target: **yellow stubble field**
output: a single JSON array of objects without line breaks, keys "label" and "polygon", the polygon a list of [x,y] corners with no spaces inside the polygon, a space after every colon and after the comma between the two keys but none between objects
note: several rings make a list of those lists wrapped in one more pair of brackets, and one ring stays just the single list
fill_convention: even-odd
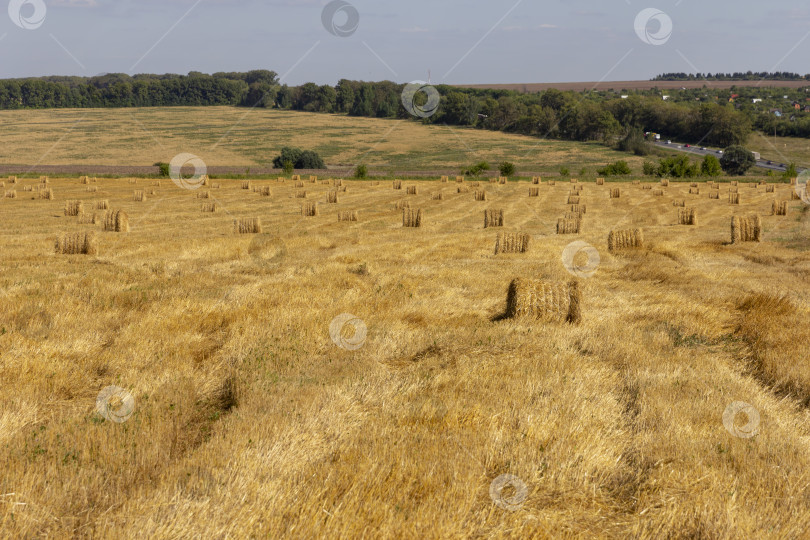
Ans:
[{"label": "yellow stubble field", "polygon": [[[792,187],[739,186],[741,205],[729,205],[727,183],[714,200],[706,183],[693,196],[687,183],[652,189],[630,183],[582,184],[581,203],[587,205],[579,234],[556,235],[557,219],[566,215],[572,184],[408,181],[395,191],[390,181],[343,181],[337,204],[326,201],[336,182],[253,181],[249,190],[231,179],[190,191],[162,179],[101,179],[91,184],[53,178],[53,200],[39,199],[37,180],[19,179],[16,198],[0,199],[0,528],[8,537],[375,537],[404,538],[519,537],[646,538],[801,537],[810,525],[807,470],[810,465],[810,366],[808,362],[808,227],[804,202],[792,199],[787,216],[771,216],[772,201],[791,200]],[[513,278],[567,282],[573,278],[562,255],[575,240],[592,246],[586,278],[582,252],[570,259],[582,293],[582,321],[578,324],[504,318],[507,290]],[[762,215],[762,241],[730,245],[731,216]],[[129,232],[110,232],[90,219],[100,199],[128,215]],[[96,250],[92,255],[56,254],[54,244],[65,234],[93,232]],[[607,234],[619,229],[644,229],[643,248],[610,253]],[[498,232],[530,234],[527,253],[494,255]],[[260,217],[261,234],[236,234],[233,220]],[[401,206],[422,210],[422,227],[403,228]],[[699,214],[698,226],[678,225],[678,200]],[[485,210],[503,210],[504,228],[484,228]],[[68,200],[82,200],[84,215],[64,216]],[[316,202],[318,216],[302,217],[301,204]],[[358,221],[338,222],[339,211],[357,211]],[[475,201],[475,189],[487,191],[486,201]],[[203,204],[217,204],[217,212],[201,212]],[[134,201],[134,190],[144,190],[145,201]]]}]

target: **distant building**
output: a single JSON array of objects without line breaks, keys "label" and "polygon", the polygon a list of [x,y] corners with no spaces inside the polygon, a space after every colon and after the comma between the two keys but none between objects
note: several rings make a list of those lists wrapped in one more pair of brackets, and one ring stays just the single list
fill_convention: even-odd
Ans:
[{"label": "distant building", "polygon": [[753,98],[752,101],[753,104],[759,103],[763,101],[761,98]]},{"label": "distant building", "polygon": [[669,95],[665,95],[663,96],[662,97],[664,101],[665,101],[669,99],[670,97]]},{"label": "distant building", "polygon": [[621,95],[621,99],[628,99],[629,97],[629,95]]}]

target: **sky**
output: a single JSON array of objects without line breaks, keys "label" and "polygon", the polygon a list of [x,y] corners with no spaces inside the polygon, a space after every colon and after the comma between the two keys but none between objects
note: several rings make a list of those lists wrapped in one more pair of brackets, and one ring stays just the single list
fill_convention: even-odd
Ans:
[{"label": "sky", "polygon": [[52,75],[96,75],[102,73],[182,73],[268,69],[278,72],[285,84],[296,85],[308,82],[333,85],[341,78],[372,81],[390,80],[402,83],[430,78],[433,84],[475,84],[645,80],[665,72],[791,71],[806,74],[810,68],[810,6],[805,0],[797,1],[594,0],[411,0],[406,2],[378,0],[266,0],[9,0],[8,17],[0,9],[0,78]]}]

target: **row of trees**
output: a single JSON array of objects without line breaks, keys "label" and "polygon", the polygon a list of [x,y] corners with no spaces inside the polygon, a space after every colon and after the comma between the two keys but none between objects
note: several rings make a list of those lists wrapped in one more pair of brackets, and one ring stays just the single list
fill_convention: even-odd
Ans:
[{"label": "row of trees", "polygon": [[712,74],[708,73],[704,74],[700,73],[693,74],[681,73],[665,73],[652,79],[654,81],[679,81],[712,80],[716,81],[727,80],[743,80],[747,81],[756,80],[777,80],[782,81],[805,80],[810,80],[810,74],[806,75],[801,75],[790,72],[749,72],[721,73]]},{"label": "row of trees", "polygon": [[[456,88],[440,85],[435,88],[442,95],[438,112],[422,122],[466,126],[552,138],[583,141],[601,140],[608,141],[624,136],[631,129],[642,129],[667,133],[671,137],[690,142],[726,146],[744,143],[752,129],[750,120],[730,106],[711,104],[672,104],[650,97],[635,95],[627,99],[613,98],[609,99],[572,92],[563,92],[552,89],[542,93],[524,94],[506,91]],[[387,118],[409,118],[409,114],[401,103],[402,86],[388,81],[375,83],[341,80],[335,88],[320,86],[311,83],[292,89],[291,109]],[[275,105],[284,109],[284,104],[277,99]]]},{"label": "row of trees", "polygon": [[[554,90],[528,94],[502,90],[468,89],[439,85],[435,87],[441,96],[438,112],[422,122],[465,126],[543,137],[582,141],[602,140],[612,143],[635,130],[655,131],[681,141],[724,147],[745,142],[755,121],[762,129],[771,128],[770,120],[736,110],[732,104],[663,101],[659,97],[637,93],[624,100],[612,93],[579,93]],[[281,85],[274,71],[259,70],[245,73],[218,73],[211,75],[194,72],[184,75],[144,75],[108,74],[90,78],[74,77],[54,77],[0,81],[0,109],[69,107],[123,107],[227,105],[274,108],[381,118],[412,118],[401,102],[404,85],[388,81],[372,82],[341,80],[334,86],[309,83],[296,87]],[[810,119],[791,126],[779,126],[783,134],[810,136]],[[420,92],[416,98],[427,99]]]}]

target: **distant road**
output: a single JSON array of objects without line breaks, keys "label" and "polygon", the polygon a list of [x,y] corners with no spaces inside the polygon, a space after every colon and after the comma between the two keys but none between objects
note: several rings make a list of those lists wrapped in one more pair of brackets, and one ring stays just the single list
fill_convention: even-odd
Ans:
[{"label": "distant road", "polygon": [[537,83],[513,84],[491,84],[452,85],[458,87],[487,89],[510,90],[520,92],[537,92],[552,89],[575,91],[596,90],[648,90],[657,88],[662,89],[679,89],[684,88],[691,89],[707,87],[721,89],[729,89],[735,86],[742,87],[760,87],[797,88],[810,86],[810,81],[699,81],[621,81],[587,82]]},{"label": "distant road", "polygon": [[[669,150],[701,155],[715,155],[719,160],[723,155],[718,153],[718,149],[713,149],[706,147],[696,147],[693,145],[687,145],[674,142],[668,145],[665,140],[654,142],[655,146]],[[780,172],[786,172],[788,163],[775,162],[763,159],[757,161],[757,166],[762,168]],[[797,168],[797,172],[802,172],[804,168]]]}]

